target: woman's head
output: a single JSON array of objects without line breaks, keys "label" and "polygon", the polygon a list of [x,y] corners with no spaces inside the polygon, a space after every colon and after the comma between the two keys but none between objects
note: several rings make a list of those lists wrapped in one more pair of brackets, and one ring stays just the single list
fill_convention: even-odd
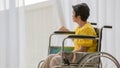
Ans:
[{"label": "woman's head", "polygon": [[[87,4],[85,3],[80,3],[82,4],[78,4],[71,7],[73,7],[73,17],[77,18],[79,17],[82,21],[87,21],[88,18],[90,14],[90,10]],[[74,19],[75,18],[73,18],[73,19]]]}]

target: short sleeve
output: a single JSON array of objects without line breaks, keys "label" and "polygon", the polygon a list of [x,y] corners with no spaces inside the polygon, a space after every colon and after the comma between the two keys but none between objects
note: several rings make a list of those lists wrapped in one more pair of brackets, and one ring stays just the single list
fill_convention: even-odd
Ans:
[{"label": "short sleeve", "polygon": [[[85,47],[92,47],[93,45],[93,40],[91,39],[77,39],[77,45]],[[91,36],[95,36],[97,34],[93,31],[95,30],[91,28],[85,28],[82,30],[77,32],[79,33],[76,34],[81,35],[86,35],[89,36],[87,35]]]}]

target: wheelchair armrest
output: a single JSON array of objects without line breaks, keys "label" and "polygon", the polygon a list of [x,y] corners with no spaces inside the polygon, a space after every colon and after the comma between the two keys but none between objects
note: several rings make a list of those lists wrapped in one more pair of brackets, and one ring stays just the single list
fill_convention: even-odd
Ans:
[{"label": "wheelchair armrest", "polygon": [[76,38],[80,39],[78,38],[83,39],[96,39],[96,36],[92,36],[80,35],[70,35],[66,38]]},{"label": "wheelchair armrest", "polygon": [[75,34],[75,32],[73,31],[56,31],[52,33],[49,37],[49,42],[48,53],[49,56],[50,52],[51,40],[54,35],[66,35]]},{"label": "wheelchair armrest", "polygon": [[75,34],[75,32],[73,31],[55,31],[54,34]]},{"label": "wheelchair armrest", "polygon": [[71,35],[67,36],[67,37],[63,39],[62,46],[62,51],[64,51],[64,44],[66,39],[70,38],[83,39],[88,39],[95,40],[100,39],[96,36],[92,36],[84,35]]}]

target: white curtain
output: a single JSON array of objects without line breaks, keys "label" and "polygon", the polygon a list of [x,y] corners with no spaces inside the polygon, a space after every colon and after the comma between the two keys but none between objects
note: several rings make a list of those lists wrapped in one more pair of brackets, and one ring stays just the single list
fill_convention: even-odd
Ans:
[{"label": "white curtain", "polygon": [[24,60],[25,61],[24,57],[25,41],[25,28],[24,13],[24,0],[0,0],[0,68],[25,68],[25,64]]},{"label": "white curtain", "polygon": [[[105,0],[107,1],[103,0],[99,0],[98,3],[98,21],[100,26],[105,25],[111,25],[113,28],[109,30],[110,29],[104,29],[103,34],[104,32],[103,37],[102,44],[103,42],[102,47],[102,51],[103,51],[107,52],[111,54],[120,62],[120,56],[119,58],[120,54],[120,52],[119,54],[120,49],[117,49],[120,47],[119,44],[118,40],[120,40],[120,35],[119,37],[120,31],[119,30],[120,22],[119,24],[120,18],[119,20],[120,15],[119,10],[120,12],[120,6],[119,8],[120,4],[119,5],[120,1],[118,0],[113,0],[115,1],[111,0]],[[110,67],[114,68],[112,64],[110,64],[109,63],[108,68]]]},{"label": "white curtain", "polygon": [[[119,14],[120,10],[120,0],[54,0],[54,2],[57,1],[57,2],[53,4],[58,8],[55,10],[58,10],[58,18],[60,19],[60,23],[63,25],[67,26],[69,29],[73,29],[74,25],[75,26],[72,21],[71,18],[72,20],[71,16],[72,15],[71,11],[72,13],[71,9],[72,10],[71,6],[75,4],[84,2],[87,3],[91,10],[90,12],[90,16],[88,20],[88,21],[93,22],[97,22],[99,28],[100,28],[104,25],[111,25],[112,27],[112,29],[104,29],[103,32],[102,47],[102,51],[105,52],[110,53],[112,55],[120,62],[120,56],[119,58],[120,54],[120,49],[118,48],[120,48],[119,44],[120,36],[120,32],[119,28],[120,24],[119,21],[120,23],[120,12]],[[108,65],[108,68],[111,66],[112,65]],[[60,18],[65,18],[63,19]],[[62,24],[63,23],[65,24]]]},{"label": "white curtain", "polygon": [[[98,21],[97,20],[97,14],[96,16],[97,12],[97,10],[96,12],[97,8],[96,5],[97,7],[97,2],[96,1],[88,0],[53,0],[53,3],[55,7],[55,11],[58,12],[54,15],[58,15],[57,16],[59,19],[60,20],[59,23],[61,23],[60,26],[65,26],[69,29],[71,30],[75,30],[74,29],[76,25],[77,24],[73,23],[72,18],[72,5],[73,5],[83,2],[87,3],[89,5],[90,9],[92,9],[91,13],[90,11],[91,14],[88,20],[94,22]],[[92,4],[93,3],[95,4]]]},{"label": "white curtain", "polygon": [[[56,16],[59,20],[60,26],[64,26],[68,28],[69,29],[71,29],[75,27],[70,25],[72,24],[73,26],[72,21],[72,5],[71,7],[72,3],[72,0],[53,0],[53,3],[55,7],[54,7],[56,12],[58,13],[54,14],[58,16]],[[75,25],[75,24],[74,23],[74,25]]]}]

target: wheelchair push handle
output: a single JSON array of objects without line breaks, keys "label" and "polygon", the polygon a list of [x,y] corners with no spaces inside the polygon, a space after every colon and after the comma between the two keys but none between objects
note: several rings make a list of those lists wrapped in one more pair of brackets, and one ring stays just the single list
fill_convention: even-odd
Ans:
[{"label": "wheelchair push handle", "polygon": [[97,23],[91,22],[91,25],[97,25]]},{"label": "wheelchair push handle", "polygon": [[102,27],[104,28],[112,28],[112,26],[105,25],[105,26]]}]

